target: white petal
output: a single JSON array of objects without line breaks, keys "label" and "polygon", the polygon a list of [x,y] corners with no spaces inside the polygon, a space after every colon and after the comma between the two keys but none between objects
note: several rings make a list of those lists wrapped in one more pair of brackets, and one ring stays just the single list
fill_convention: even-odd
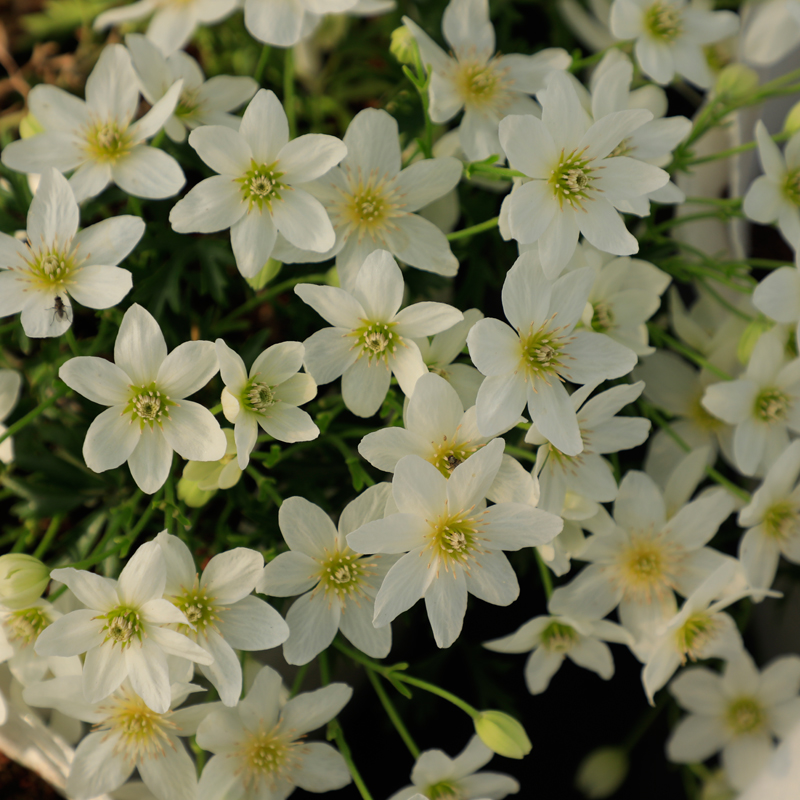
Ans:
[{"label": "white petal", "polygon": [[[287,118],[283,106],[272,91],[260,89],[246,109],[240,126],[239,133],[249,145],[256,163],[262,165],[268,165],[277,160],[279,153],[289,140],[289,131]],[[250,3],[246,9],[246,21],[249,29],[251,24]],[[274,8],[275,14],[279,13],[279,8]],[[270,7],[269,14],[274,10]]]},{"label": "white petal", "polygon": [[83,267],[73,273],[74,282],[69,288],[70,295],[82,305],[94,309],[104,309],[112,307],[118,304],[132,288],[132,277],[130,271],[114,266],[91,265]]},{"label": "white petal", "polygon": [[138,144],[124,157],[119,159],[112,167],[112,175],[115,182],[119,187],[128,193],[138,197],[154,199],[161,199],[177,195],[185,183],[185,176],[177,161],[171,156],[157,148]]},{"label": "white petal", "polygon": [[161,549],[157,542],[151,541],[140,546],[126,564],[120,573],[117,589],[121,604],[136,608],[141,606],[148,601],[159,598],[163,595],[166,582],[166,566]]},{"label": "white petal", "polygon": [[259,211],[255,206],[231,227],[231,242],[238,269],[245,279],[255,277],[265,265],[271,256],[277,237],[277,231],[271,215],[266,211]]},{"label": "white petal", "polygon": [[189,144],[195,149],[202,160],[212,169],[216,172],[231,179],[243,176],[250,168],[254,155],[243,134],[222,126],[211,125],[198,128],[189,135]]},{"label": "white petal", "polygon": [[331,644],[338,630],[341,606],[338,601],[330,602],[324,593],[315,594],[307,593],[299,598],[288,611],[286,619],[290,631],[288,639],[284,642],[283,653],[288,664],[302,665],[310,661]]},{"label": "white petal", "polygon": [[253,591],[263,569],[263,556],[258,552],[249,548],[237,547],[214,556],[205,568],[200,584],[221,606],[229,606],[237,603]]},{"label": "white petal", "polygon": [[105,731],[89,734],[79,745],[75,752],[75,757],[71,765],[66,790],[73,797],[88,800],[118,788],[123,785],[134,769],[134,764],[117,751],[121,743],[118,737],[108,735]]},{"label": "white petal", "polygon": [[227,642],[234,648],[247,651],[270,649],[286,641],[289,634],[289,628],[279,613],[266,602],[254,596],[247,596],[226,610],[219,610],[220,628]]},{"label": "white petal", "polygon": [[180,233],[198,232],[207,233],[224,230],[236,224],[248,210],[243,200],[239,185],[227,175],[218,175],[202,181],[191,189],[189,193],[176,204],[170,213],[170,222],[174,230]]},{"label": "white petal", "polygon": [[142,432],[134,449],[127,460],[133,478],[139,488],[147,494],[153,494],[165,483],[172,464],[172,449],[159,429],[150,430],[147,426]]},{"label": "white petal", "polygon": [[356,415],[364,418],[373,416],[379,409],[389,389],[391,377],[391,372],[382,361],[371,361],[364,357],[359,359],[344,372],[342,383],[342,396],[348,409]]},{"label": "white petal", "polygon": [[146,385],[155,379],[159,368],[168,353],[161,329],[151,314],[138,304],[134,304],[125,314],[118,333],[114,351],[116,364],[139,386]]},{"label": "white petal", "polygon": [[130,380],[121,368],[103,358],[92,357],[77,357],[69,360],[59,369],[59,376],[68,386],[93,402],[106,406],[123,405],[128,401]]},{"label": "white petal", "polygon": [[67,181],[61,174],[51,167],[42,174],[38,190],[30,206],[27,221],[27,236],[32,246],[41,249],[50,248],[57,245],[62,248],[69,244],[77,231],[79,220],[78,206],[73,193]]},{"label": "white petal", "polygon": [[200,390],[218,372],[218,361],[214,344],[206,341],[189,341],[180,345],[168,355],[160,365],[156,378],[156,383],[163,393],[175,400],[184,398]]},{"label": "white petal", "polygon": [[142,437],[138,426],[131,423],[130,417],[122,416],[122,406],[114,406],[101,413],[90,425],[83,447],[83,455],[88,467],[97,473],[118,467],[132,456]]},{"label": "white petal", "polygon": [[219,424],[209,410],[192,401],[181,400],[179,405],[171,408],[171,418],[163,423],[163,438],[168,449],[173,449],[184,459],[196,461],[217,461],[225,455],[227,442]]},{"label": "white petal", "polygon": [[450,572],[442,571],[438,577],[432,581],[425,594],[425,604],[437,646],[443,648],[451,646],[461,633],[467,605],[467,586],[465,573],[461,568],[454,566]]},{"label": "white petal", "polygon": [[141,647],[131,646],[125,652],[125,658],[127,665],[129,679],[133,689],[149,707],[158,713],[164,713],[169,710],[171,696],[168,665],[165,653],[151,640],[145,640]]}]

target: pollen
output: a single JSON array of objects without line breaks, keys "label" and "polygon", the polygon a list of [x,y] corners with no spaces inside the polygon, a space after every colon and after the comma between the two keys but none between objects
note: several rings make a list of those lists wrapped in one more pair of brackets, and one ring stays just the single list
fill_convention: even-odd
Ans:
[{"label": "pollen", "polygon": [[761,391],[756,398],[754,410],[755,416],[764,422],[770,423],[785,419],[791,404],[789,396],[784,392],[776,388],[768,388]]},{"label": "pollen", "polygon": [[94,123],[89,129],[86,135],[86,151],[91,159],[103,163],[114,163],[131,151],[132,147],[131,138],[126,128],[122,128],[114,121]]},{"label": "pollen", "polygon": [[639,603],[650,603],[662,601],[677,584],[677,579],[685,554],[684,548],[671,542],[665,541],[661,536],[645,533],[631,534],[629,545],[623,549],[619,555],[616,572],[616,579],[623,589],[628,600]]},{"label": "pollen", "polygon": [[668,2],[659,2],[652,4],[644,13],[644,26],[650,33],[652,37],[668,43],[675,41],[683,31],[683,23],[681,11],[678,7]]},{"label": "pollen", "polygon": [[726,711],[725,719],[728,726],[736,735],[743,735],[756,733],[766,725],[766,713],[761,703],[755,698],[745,696],[738,698],[731,702]]},{"label": "pollen", "polygon": [[170,599],[173,604],[184,613],[187,619],[194,629],[184,625],[179,626],[180,632],[195,639],[199,636],[208,636],[209,630],[217,630],[217,624],[220,620],[219,612],[226,610],[217,604],[214,597],[209,595],[207,591],[201,588],[199,582],[199,578],[196,574],[192,588],[184,589],[183,593]]},{"label": "pollen", "polygon": [[470,445],[466,442],[459,443],[455,436],[450,438],[444,435],[441,442],[433,442],[433,451],[427,460],[434,465],[442,475],[448,478],[455,468],[468,459],[478,448]]},{"label": "pollen", "polygon": [[480,545],[481,513],[471,517],[472,508],[452,515],[446,514],[441,515],[434,521],[430,522],[431,532],[426,535],[428,542],[426,550],[430,552],[432,561],[437,557],[442,561],[446,572],[456,564],[468,569],[477,556],[484,552]]},{"label": "pollen", "polygon": [[271,212],[272,204],[282,199],[282,194],[290,188],[280,180],[285,174],[278,169],[277,161],[269,165],[259,164],[251,159],[251,167],[242,177],[235,179],[239,183],[243,200],[248,203],[248,210],[252,210],[255,205],[261,210],[265,207]]},{"label": "pollen", "polygon": [[9,640],[18,643],[23,647],[35,641],[43,630],[48,627],[51,621],[40,606],[27,609],[15,611],[4,620],[4,624]]},{"label": "pollen", "polygon": [[254,411],[260,413],[264,413],[276,403],[274,389],[265,383],[258,381],[252,381],[245,390],[243,397],[245,405]]},{"label": "pollen", "polygon": [[593,159],[584,157],[585,149],[567,154],[562,149],[559,161],[551,172],[548,182],[562,210],[565,203],[575,210],[582,210],[586,202],[593,198],[589,193],[593,188],[596,169],[591,166]]},{"label": "pollen", "polygon": [[280,733],[277,726],[268,732],[262,731],[251,733],[243,743],[241,752],[243,779],[245,785],[250,791],[257,792],[261,783],[274,790],[278,783],[289,780],[292,773],[299,768],[302,762],[299,750],[302,746],[302,741],[292,741],[289,733]]},{"label": "pollen", "polygon": [[521,359],[521,366],[529,379],[542,378],[549,383],[548,377],[552,376],[560,380],[558,373],[564,366],[562,348],[566,342],[560,333],[562,329],[551,327],[555,315],[535,330],[532,322],[528,333],[520,333]]},{"label": "pollen", "polygon": [[355,173],[345,167],[345,176],[346,188],[339,188],[340,197],[329,210],[335,227],[341,228],[345,239],[355,235],[360,242],[366,235],[374,241],[384,242],[385,234],[395,229],[393,218],[404,215],[402,198],[395,185],[395,180],[387,175],[380,176],[375,169],[365,178],[359,170]]},{"label": "pollen", "polygon": [[353,552],[348,546],[343,549],[334,548],[332,552],[326,551],[326,557],[318,560],[320,567],[316,574],[320,581],[313,592],[323,591],[330,600],[337,598],[343,601],[349,598],[355,599],[361,597],[366,597],[364,588],[367,584],[367,578],[375,574],[374,568],[375,564]]},{"label": "pollen", "polygon": [[122,415],[129,415],[131,423],[138,422],[142,431],[148,425],[151,430],[156,426],[161,427],[164,420],[171,418],[169,408],[178,405],[158,389],[154,382],[145,386],[137,387],[130,387],[130,398],[123,411]]},{"label": "pollen", "polygon": [[391,355],[396,352],[398,345],[405,346],[401,337],[394,333],[394,323],[372,322],[364,319],[364,324],[350,333],[356,340],[353,346],[360,351],[359,357],[366,356],[370,363],[381,361],[388,365],[388,360]]},{"label": "pollen", "polygon": [[106,621],[102,630],[105,634],[104,643],[110,640],[113,646],[117,644],[123,649],[131,645],[132,641],[136,639],[141,643],[144,635],[138,610],[124,606],[120,606],[99,617]]}]

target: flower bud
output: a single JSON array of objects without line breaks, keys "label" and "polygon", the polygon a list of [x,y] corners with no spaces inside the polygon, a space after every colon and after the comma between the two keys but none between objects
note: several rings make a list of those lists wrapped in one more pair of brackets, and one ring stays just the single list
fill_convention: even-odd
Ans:
[{"label": "flower bud", "polygon": [[629,760],[626,751],[619,747],[601,747],[590,753],[579,765],[575,781],[576,788],[591,800],[609,797],[617,791],[627,776],[629,769]]},{"label": "flower bud", "polygon": [[800,101],[798,101],[790,110],[786,116],[783,128],[784,132],[792,135],[800,129]]},{"label": "flower bud", "polygon": [[759,79],[757,73],[752,69],[742,64],[729,64],[722,69],[718,75],[715,90],[718,96],[731,100],[740,99],[752,93],[759,86]]},{"label": "flower bud", "polygon": [[246,279],[247,283],[256,291],[263,288],[278,275],[282,267],[282,263],[270,257],[263,268],[254,277]]},{"label": "flower bud", "polygon": [[178,482],[177,487],[177,497],[188,506],[194,508],[198,508],[204,505],[216,494],[216,490],[210,491],[204,490],[200,488],[197,482],[182,477]]},{"label": "flower bud", "polygon": [[25,139],[45,132],[45,130],[33,114],[29,113],[20,121],[19,130],[21,138]]},{"label": "flower bud", "polygon": [[48,567],[36,558],[23,554],[7,554],[0,557],[0,603],[12,608],[24,608],[30,606],[40,598],[50,579],[50,571]]},{"label": "flower bud", "polygon": [[774,327],[774,323],[762,316],[752,320],[745,329],[741,336],[737,346],[737,358],[744,366],[749,362],[752,352],[756,344],[762,335]]},{"label": "flower bud", "polygon": [[400,64],[412,65],[415,61],[414,56],[414,40],[412,35],[408,28],[403,25],[392,32],[391,36],[390,51]]},{"label": "flower bud", "polygon": [[475,729],[477,734],[485,745],[494,752],[505,757],[521,759],[531,751],[532,745],[522,725],[515,719],[509,715],[497,710],[481,711],[474,720]]}]

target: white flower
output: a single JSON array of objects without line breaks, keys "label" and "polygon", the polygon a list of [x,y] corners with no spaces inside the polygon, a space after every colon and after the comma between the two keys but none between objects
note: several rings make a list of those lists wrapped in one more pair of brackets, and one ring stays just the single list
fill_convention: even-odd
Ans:
[{"label": "white flower", "polygon": [[532,421],[549,441],[566,455],[574,456],[581,452],[583,445],[574,407],[562,383],[564,379],[580,384],[596,383],[628,374],[636,362],[636,356],[631,350],[598,333],[574,329],[582,314],[594,280],[594,270],[587,268],[572,271],[553,281],[546,277],[535,253],[523,253],[507,273],[502,292],[503,309],[513,328],[495,318],[478,321],[467,335],[470,355],[477,368],[487,377],[480,387],[476,401],[478,429],[485,435],[492,435],[515,424],[527,401]]},{"label": "white flower", "polygon": [[282,683],[280,675],[266,665],[259,672],[251,689],[235,709],[220,709],[209,714],[198,727],[197,744],[214,754],[204,767],[198,787],[198,800],[219,800],[224,797],[258,800],[262,798],[286,798],[298,787],[307,791],[322,792],[342,788],[351,782],[350,773],[342,756],[327,743],[305,740],[305,734],[323,725],[339,713],[352,696],[352,690],[343,683],[334,683],[312,692],[300,694],[282,705]]},{"label": "white flower", "polygon": [[82,696],[80,676],[55,678],[27,687],[23,695],[29,705],[54,708],[70,717],[92,724],[93,730],[79,743],[72,761],[66,787],[69,797],[75,800],[88,800],[121,787],[136,768],[145,784],[159,800],[196,800],[197,780],[194,762],[179,738],[193,735],[200,721],[219,704],[200,703],[174,711],[191,693],[203,691],[202,687],[173,681],[169,690],[169,705],[161,712],[155,712],[142,701],[127,680],[107,698],[97,703],[86,702]]},{"label": "white flower", "polygon": [[175,205],[170,214],[172,228],[180,233],[199,232],[207,233],[231,228],[231,242],[237,266],[244,277],[251,278],[258,274],[271,257],[279,230],[291,244],[302,249],[324,252],[334,245],[335,235],[327,214],[321,203],[309,194],[304,184],[325,174],[346,155],[347,147],[335,137],[321,134],[307,134],[290,141],[287,117],[280,102],[273,92],[261,89],[246,108],[238,132],[225,126],[209,125],[191,131],[189,142],[206,164],[219,175],[203,180]]},{"label": "white flower", "polygon": [[98,15],[94,22],[94,28],[99,30],[125,22],[138,20],[153,15],[147,30],[147,37],[157,45],[166,56],[182,48],[188,43],[198,26],[216,23],[231,14],[237,8],[238,0],[137,0],[121,7],[110,9]]},{"label": "white flower", "polygon": [[593,124],[583,108],[570,78],[556,70],[550,76],[546,90],[538,95],[543,108],[542,119],[530,115],[506,117],[500,124],[499,135],[510,166],[532,179],[515,186],[503,202],[501,214],[506,215],[509,235],[523,245],[539,241],[539,254],[546,276],[557,277],[572,256],[580,233],[600,250],[618,255],[629,255],[638,252],[638,242],[627,230],[615,207],[660,188],[667,183],[669,176],[663,170],[632,158],[614,155],[615,149],[638,128],[653,119],[650,111],[639,109],[612,112]]},{"label": "white flower", "polygon": [[222,394],[223,413],[228,421],[233,423],[239,468],[246,469],[250,455],[256,444],[259,426],[272,437],[283,442],[309,441],[319,436],[319,430],[308,414],[296,406],[310,401],[316,394],[316,384],[310,375],[299,372],[303,362],[304,346],[297,342],[282,342],[269,347],[256,358],[248,375],[243,360],[220,339],[216,340],[216,350],[220,365],[221,376],[225,385]]},{"label": "white flower", "polygon": [[473,800],[477,798],[490,798],[500,800],[510,794],[516,794],[520,787],[515,779],[507,775],[490,772],[477,772],[493,758],[494,754],[475,734],[460,754],[452,759],[439,749],[421,752],[414,765],[411,775],[412,784],[394,793],[388,800],[413,800],[417,798],[443,798],[452,797],[461,800]]},{"label": "white flower", "polygon": [[506,653],[531,652],[526,662],[524,674],[527,687],[531,694],[539,694],[545,691],[566,657],[579,666],[593,671],[606,681],[614,675],[614,661],[610,650],[604,641],[616,642],[628,645],[632,644],[632,637],[624,628],[610,621],[597,618],[578,618],[563,616],[539,616],[530,620],[511,635],[485,642],[483,646],[492,651]]},{"label": "white flower", "polygon": [[800,249],[800,132],[794,134],[787,144],[783,155],[770,136],[763,122],[760,120],[756,123],[755,132],[760,161],[765,174],[755,179],[744,196],[743,209],[748,217],[762,224],[776,222],[782,234],[795,250]]},{"label": "white flower", "polygon": [[359,0],[282,0],[278,3],[274,0],[244,0],[245,25],[252,36],[267,44],[279,47],[290,47],[312,33],[324,14],[338,14],[354,10]]},{"label": "white flower", "polygon": [[673,761],[680,763],[698,763],[722,749],[722,763],[732,786],[741,791],[767,763],[774,749],[773,737],[781,738],[787,735],[800,716],[800,657],[795,655],[780,657],[759,673],[748,653],[743,652],[739,658],[728,662],[722,676],[703,668],[694,668],[684,672],[670,684],[670,690],[680,705],[692,713],[678,724],[667,744],[667,755]]},{"label": "white flower", "polygon": [[129,560],[116,581],[91,573],[70,568],[53,570],[52,578],[66,584],[86,607],[55,620],[40,633],[34,650],[42,656],[69,656],[86,653],[83,674],[83,692],[87,703],[99,702],[112,693],[128,677],[134,690],[154,712],[164,713],[170,705],[170,682],[166,654],[176,655],[202,664],[210,664],[214,658],[184,635],[162,626],[173,623],[188,625],[187,616],[163,598],[167,572],[164,552],[155,541],[141,546]]},{"label": "white flower", "polygon": [[643,381],[632,385],[616,386],[588,400],[597,385],[589,384],[576,390],[570,398],[576,413],[583,449],[577,456],[565,455],[543,437],[534,424],[524,437],[526,442],[539,445],[534,470],[539,479],[541,495],[538,506],[552,513],[561,514],[569,493],[596,502],[610,502],[616,498],[617,486],[611,466],[601,454],[618,452],[638,446],[645,441],[651,426],[650,421],[639,417],[617,417],[616,414],[639,397],[644,387]]},{"label": "white flower", "polygon": [[175,196],[185,183],[184,175],[176,160],[161,150],[146,145],[146,141],[157,133],[174,111],[183,83],[178,80],[157,103],[139,121],[133,122],[139,103],[139,85],[128,51],[121,45],[112,44],[104,48],[96,65],[86,81],[86,102],[55,86],[42,84],[33,88],[28,97],[29,109],[46,132],[9,144],[2,152],[2,162],[13,170],[42,174],[50,166],[62,173],[75,170],[69,181],[78,202],[99,194],[111,181],[132,196],[157,199]]},{"label": "white flower", "polygon": [[275,258],[288,263],[327,259],[335,255],[341,286],[351,292],[359,269],[368,254],[380,249],[388,250],[399,260],[416,268],[448,276],[456,275],[458,263],[444,234],[436,225],[415,213],[452,190],[460,180],[462,165],[458,159],[447,157],[422,160],[402,170],[397,122],[384,110],[364,109],[350,123],[344,137],[348,152],[340,166],[332,169],[322,178],[306,188],[323,203],[330,215],[336,234],[336,245],[332,243],[324,254],[315,258],[279,243]]},{"label": "white flower", "polygon": [[226,438],[226,448],[225,453],[219,461],[209,462],[189,461],[183,470],[182,478],[177,487],[178,496],[189,506],[198,507],[203,505],[219,489],[226,490],[237,484],[243,472],[238,463],[236,446],[233,429],[224,428],[223,433]]},{"label": "white flower", "polygon": [[666,84],[673,80],[676,73],[702,88],[709,88],[713,82],[713,76],[702,47],[734,35],[739,27],[738,15],[730,11],[709,11],[697,4],[688,4],[686,0],[614,0],[611,10],[610,25],[612,33],[619,39],[635,39],[635,55],[644,73],[660,84]]},{"label": "white flower", "polygon": [[544,88],[546,77],[552,70],[565,70],[571,64],[571,56],[562,48],[547,48],[533,55],[501,55],[495,53],[495,33],[489,18],[489,0],[451,0],[444,12],[442,23],[443,35],[452,49],[452,55],[447,55],[423,30],[406,16],[403,21],[418,43],[423,64],[431,69],[429,114],[434,123],[445,123],[465,108],[464,117],[458,129],[461,145],[469,160],[482,160],[494,154],[505,157],[498,136],[498,122],[509,114],[541,114],[539,107],[529,96]]},{"label": "white flower", "polygon": [[188,547],[178,538],[163,531],[154,540],[161,546],[167,566],[167,574],[164,596],[184,614],[191,626],[179,626],[178,630],[194,641],[212,657],[213,663],[201,665],[201,670],[217,690],[225,706],[236,706],[242,691],[242,673],[240,663],[234,649],[246,651],[271,649],[284,642],[289,634],[289,629],[280,614],[264,601],[251,595],[263,570],[263,555],[253,550],[240,547],[216,555],[210,559],[201,576],[197,574],[193,557]]},{"label": "white flower", "polygon": [[449,382],[458,394],[464,408],[474,407],[478,390],[484,378],[473,366],[463,363],[453,363],[464,350],[468,333],[477,321],[485,317],[479,309],[469,309],[464,312],[464,319],[448,329],[430,338],[426,337],[415,340],[420,350],[424,362],[430,371],[439,375]]},{"label": "white flower", "polygon": [[468,592],[487,602],[503,606],[510,605],[519,595],[518,579],[502,550],[516,550],[549,542],[562,528],[562,519],[523,503],[503,502],[486,509],[483,501],[500,468],[504,446],[503,439],[496,439],[460,465],[446,478],[431,464],[414,455],[405,456],[395,467],[391,491],[399,512],[365,525],[348,536],[348,544],[359,552],[405,554],[388,572],[376,597],[374,623],[378,627],[384,626],[423,597],[438,647],[449,647],[460,635],[466,610]]},{"label": "white flower", "polygon": [[736,467],[746,475],[752,475],[773,462],[789,444],[788,430],[800,433],[800,359],[788,360],[780,337],[773,332],[768,332],[760,337],[753,350],[743,377],[737,380],[723,381],[708,386],[702,400],[703,407],[716,417],[735,427],[733,438],[733,451]]},{"label": "white flower", "polygon": [[760,281],[754,290],[752,297],[753,306],[770,318],[780,323],[796,325],[795,334],[798,341],[800,341],[800,270],[795,266],[785,266],[773,271]]},{"label": "white flower", "polygon": [[668,521],[662,493],[650,478],[642,472],[629,471],[621,482],[614,506],[614,520],[604,510],[583,525],[594,533],[580,554],[581,559],[592,563],[567,585],[556,589],[550,601],[550,613],[582,617],[602,617],[619,605],[620,622],[638,639],[656,624],[667,620],[677,612],[674,591],[687,597],[726,557],[711,548],[704,547],[733,509],[733,499],[723,490],[715,491],[688,504]]},{"label": "white flower", "polygon": [[28,337],[59,336],[70,327],[73,317],[70,296],[89,308],[104,309],[116,305],[133,288],[130,271],[115,266],[134,249],[145,230],[144,220],[135,216],[112,217],[78,232],[79,208],[69,184],[61,174],[51,167],[46,167],[28,212],[26,244],[13,237],[0,233],[0,316],[20,312],[23,329]]},{"label": "white flower", "polygon": [[369,255],[359,271],[351,292],[336,287],[299,284],[294,288],[298,296],[334,326],[316,332],[304,342],[306,369],[318,384],[329,383],[342,375],[342,396],[347,407],[358,416],[369,417],[377,412],[388,391],[392,372],[396,376],[402,392],[410,396],[419,377],[427,372],[418,347],[412,339],[435,334],[448,329],[464,318],[460,311],[443,303],[421,302],[400,310],[404,289],[402,273],[389,252],[379,250]]},{"label": "white flower", "polygon": [[[747,529],[740,542],[739,553],[749,584],[756,589],[769,589],[773,583],[781,553],[792,563],[800,563],[800,485],[797,480],[800,475],[800,442],[794,441],[771,465],[762,484],[752,497],[752,501],[739,512],[738,522],[740,526]],[[763,600],[763,593],[755,593],[754,601]]]},{"label": "white flower", "polygon": [[219,370],[213,342],[193,341],[184,343],[168,355],[165,341],[157,321],[143,308],[135,303],[123,317],[115,345],[115,364],[98,357],[80,357],[69,360],[59,369],[59,377],[73,389],[94,402],[109,407],[92,422],[84,442],[83,452],[87,465],[96,473],[115,468],[127,461],[134,479],[141,490],[151,495],[165,483],[171,467],[173,449],[185,459],[199,461],[217,461],[225,454],[226,440],[217,422],[206,408],[184,398],[203,387]]},{"label": "white flower", "polygon": [[129,34],[124,38],[140,80],[142,93],[152,106],[165,95],[176,80],[183,79],[182,91],[174,112],[164,124],[165,131],[173,141],[184,142],[188,131],[204,125],[222,125],[238,130],[242,119],[229,113],[250,100],[259,88],[257,82],[249,76],[218,75],[207,81],[198,62],[181,49],[165,58],[161,51],[150,39],[140,34]]},{"label": "white flower", "polygon": [[[22,381],[22,377],[19,372],[9,369],[0,369],[0,436],[8,429],[2,423],[14,409],[19,398]],[[13,439],[9,437],[0,443],[0,461],[7,464],[12,462],[14,458]],[[2,244],[2,239],[0,239],[0,247]]]},{"label": "white flower", "polygon": [[769,0],[750,7],[743,38],[742,51],[745,60],[759,66],[767,66],[777,63],[800,45],[800,3],[796,0]]},{"label": "white flower", "polygon": [[258,592],[274,596],[302,595],[292,606],[287,615],[290,634],[284,645],[284,657],[289,664],[305,664],[329,646],[338,630],[359,649],[375,658],[385,658],[391,647],[391,626],[373,627],[374,598],[383,577],[396,559],[384,556],[362,557],[348,547],[345,536],[368,522],[382,518],[392,488],[384,483],[369,488],[344,508],[337,528],[319,507],[300,497],[288,498],[279,509],[279,525],[290,550],[280,554],[266,565],[257,585]]}]

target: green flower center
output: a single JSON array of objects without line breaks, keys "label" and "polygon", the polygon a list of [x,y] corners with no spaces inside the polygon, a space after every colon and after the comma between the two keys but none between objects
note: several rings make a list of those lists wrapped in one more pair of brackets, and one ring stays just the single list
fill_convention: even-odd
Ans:
[{"label": "green flower center", "polygon": [[465,443],[459,443],[454,439],[449,439],[445,435],[442,442],[438,444],[434,443],[434,451],[432,456],[428,459],[445,477],[449,477],[454,469],[469,458],[477,449],[477,447],[472,447]]},{"label": "green flower center", "polygon": [[792,204],[800,206],[800,168],[793,170],[787,174],[784,185],[784,195]]},{"label": "green flower center", "polygon": [[8,638],[13,642],[19,642],[23,647],[34,641],[44,629],[48,627],[51,621],[39,606],[27,609],[15,611],[9,615],[5,621],[5,626],[8,632]]},{"label": "green flower center", "polygon": [[382,361],[388,365],[388,359],[397,349],[398,344],[403,345],[403,338],[393,333],[394,323],[373,322],[365,321],[365,325],[352,331],[350,335],[355,337],[356,341],[353,346],[360,350],[360,357],[365,354],[371,364],[373,361]]},{"label": "green flower center", "polygon": [[254,379],[245,390],[243,396],[244,404],[255,412],[264,413],[277,402],[275,398],[274,389],[265,383],[260,382]]},{"label": "green flower center", "polygon": [[656,2],[645,11],[644,18],[644,27],[650,33],[652,37],[668,43],[675,41],[682,32],[682,15],[679,8],[669,2]]},{"label": "green flower center", "polygon": [[107,163],[114,163],[121,157],[128,154],[132,147],[132,141],[127,129],[121,129],[116,122],[112,121],[107,123],[97,123],[90,129],[86,138],[86,149],[92,160]]},{"label": "green flower center", "polygon": [[255,791],[262,780],[273,789],[280,783],[288,782],[291,775],[302,763],[296,749],[302,742],[290,740],[287,734],[279,734],[276,726],[269,732],[251,733],[245,740],[241,751],[244,784],[248,791]]},{"label": "green flower center", "polygon": [[266,206],[271,211],[273,202],[281,200],[281,192],[288,189],[288,186],[279,180],[285,174],[277,170],[277,161],[269,165],[259,165],[251,159],[251,168],[241,177],[235,180],[240,183],[243,200],[247,202],[250,211],[256,204],[261,211]]},{"label": "green flower center", "polygon": [[558,334],[559,328],[549,330],[548,326],[551,320],[549,320],[534,332],[532,322],[530,332],[526,334],[520,334],[520,340],[522,355],[522,365],[530,377],[541,377],[545,378],[549,375],[557,376],[558,370],[564,367],[560,359],[562,347],[564,343]]},{"label": "green flower center", "polygon": [[374,574],[371,569],[375,564],[362,559],[347,546],[342,550],[335,550],[323,560],[319,562],[321,566],[318,572],[319,582],[317,590],[322,589],[326,594],[336,596],[342,599],[357,595],[365,596],[363,589],[365,578],[369,575]]},{"label": "green flower center", "polygon": [[453,515],[442,515],[435,522],[431,522],[431,533],[427,535],[428,541],[428,548],[433,554],[443,560],[446,571],[450,564],[458,564],[464,567],[468,567],[469,562],[481,553],[479,531],[481,524],[478,516],[470,517],[470,509]]},{"label": "green flower center", "polygon": [[579,151],[574,151],[567,156],[562,149],[558,165],[551,171],[551,175],[548,181],[561,207],[566,203],[574,209],[582,209],[584,201],[592,199],[588,193],[592,185],[594,169],[590,166],[592,159],[583,157],[585,150]]},{"label": "green flower center", "polygon": [[136,637],[141,643],[143,636],[139,614],[137,610],[124,606],[120,606],[98,618],[107,620],[103,630],[105,634],[105,641],[111,640],[112,646],[118,643],[123,650]]},{"label": "green flower center", "polygon": [[[207,636],[209,628],[216,630],[216,624],[219,620],[218,612],[222,609],[215,604],[213,596],[209,596],[206,591],[200,588],[199,579],[196,575],[192,589],[185,590],[183,594],[172,598],[171,601],[178,609],[184,613],[189,623],[194,626],[196,633]],[[180,626],[181,632],[191,636],[192,630],[184,626]]]},{"label": "green flower center", "polygon": [[552,621],[544,630],[541,634],[542,645],[547,651],[558,653],[563,653],[569,651],[577,643],[579,634],[573,627],[557,621]]},{"label": "green flower center", "polygon": [[174,114],[177,118],[183,121],[191,118],[197,111],[199,107],[196,91],[185,90],[181,95],[177,105],[175,109]]},{"label": "green flower center", "polygon": [[132,386],[130,398],[122,414],[130,414],[132,423],[138,420],[142,431],[147,424],[152,430],[155,425],[162,426],[164,419],[170,419],[169,407],[179,405],[157,389],[155,382],[148,385],[139,387]]},{"label": "green flower center", "polygon": [[768,423],[781,420],[786,417],[790,404],[790,400],[787,394],[776,388],[769,388],[761,391],[756,398],[754,411],[757,418]]},{"label": "green flower center", "polygon": [[604,333],[614,327],[615,319],[613,311],[609,305],[601,301],[593,305],[593,314],[591,322],[591,327],[594,332]]},{"label": "green flower center", "polygon": [[766,715],[762,706],[755,698],[747,697],[741,697],[730,704],[727,709],[726,718],[729,727],[738,735],[755,733],[766,724]]},{"label": "green flower center", "polygon": [[696,660],[701,657],[700,653],[704,647],[716,634],[719,627],[718,623],[712,616],[705,612],[697,612],[689,617],[675,633],[677,647],[681,656],[681,660],[684,664],[687,659]]},{"label": "green flower center", "polygon": [[425,788],[424,795],[431,800],[461,800],[462,794],[452,781],[444,780]]},{"label": "green flower center", "polygon": [[780,540],[784,540],[796,533],[798,524],[798,515],[797,510],[794,506],[787,502],[781,502],[770,507],[764,517],[764,530],[768,535]]}]

